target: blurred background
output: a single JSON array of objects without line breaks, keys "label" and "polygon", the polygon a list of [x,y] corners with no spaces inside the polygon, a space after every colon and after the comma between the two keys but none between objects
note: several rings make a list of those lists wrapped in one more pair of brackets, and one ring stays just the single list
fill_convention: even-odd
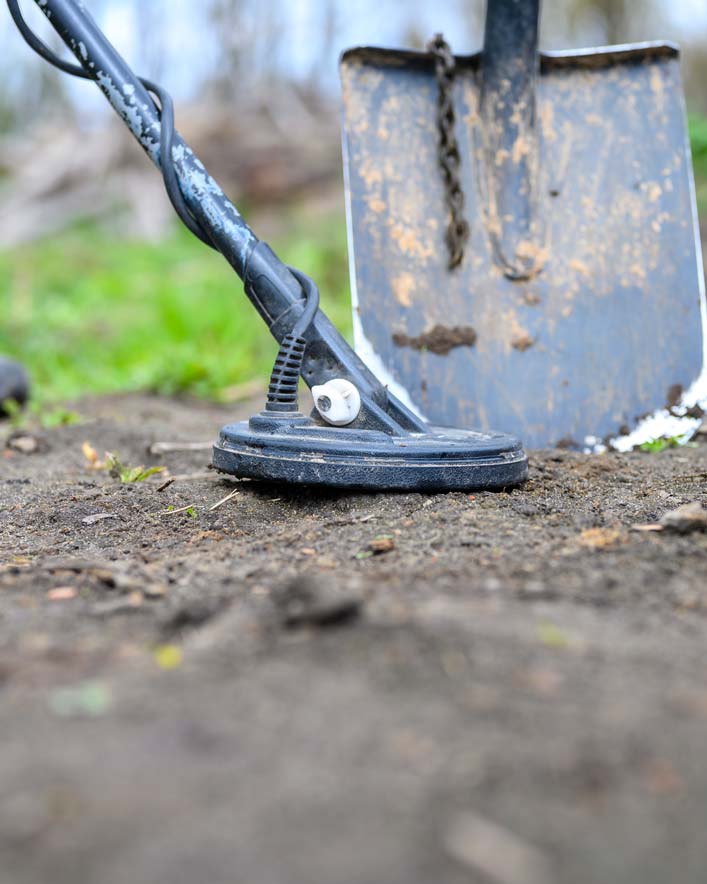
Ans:
[{"label": "blurred background", "polygon": [[[164,195],[161,179],[111,112],[93,84],[70,79],[35,56],[21,40],[4,6],[0,8],[0,352],[20,358],[33,373],[36,406],[85,394],[138,389],[238,400],[263,387],[276,347],[242,294],[241,284],[225,263],[180,228]],[[176,98],[178,127],[261,236],[269,240],[287,262],[301,267],[320,282],[325,308],[342,331],[350,330],[348,277],[338,121],[338,55],[355,44],[421,47],[434,32],[442,30],[457,53],[477,51],[482,39],[484,0],[356,0],[201,0],[86,0],[86,5],[139,74],[162,83]],[[703,0],[544,0],[541,47],[562,48],[667,38],[681,44],[700,211],[707,223],[707,3]],[[57,40],[31,0],[22,4],[29,22],[56,49]]]}]

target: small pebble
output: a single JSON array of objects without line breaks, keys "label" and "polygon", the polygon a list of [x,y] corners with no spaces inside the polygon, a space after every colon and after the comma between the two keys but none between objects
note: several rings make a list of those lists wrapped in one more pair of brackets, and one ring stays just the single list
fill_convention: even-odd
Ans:
[{"label": "small pebble", "polygon": [[683,505],[674,510],[667,513],[661,518],[659,523],[665,531],[669,531],[681,534],[686,534],[696,531],[707,531],[707,511],[697,502],[687,504]]},{"label": "small pebble", "polygon": [[39,441],[35,436],[24,434],[17,434],[9,438],[6,444],[7,448],[18,452],[22,454],[29,455],[35,453],[39,450]]},{"label": "small pebble", "polygon": [[75,588],[67,586],[57,587],[52,589],[47,592],[47,599],[51,601],[64,601],[73,599],[77,596],[77,592]]}]

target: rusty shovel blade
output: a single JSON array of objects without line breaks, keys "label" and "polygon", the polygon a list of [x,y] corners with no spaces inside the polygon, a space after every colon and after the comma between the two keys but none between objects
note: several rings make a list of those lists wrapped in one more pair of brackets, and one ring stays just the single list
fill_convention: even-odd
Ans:
[{"label": "rusty shovel blade", "polygon": [[[704,286],[691,160],[677,47],[654,43],[576,52],[539,54],[529,131],[517,131],[508,143],[493,138],[493,121],[484,116],[480,55],[457,57],[453,94],[466,214],[471,230],[461,265],[450,271],[444,235],[449,218],[438,160],[437,91],[432,57],[424,53],[364,48],[350,50],[342,57],[344,152],[356,344],[359,354],[432,423],[485,430],[494,427],[517,434],[532,448],[563,443],[577,446],[632,430],[640,420],[698,379],[703,363]],[[524,210],[524,218],[514,216],[513,199]],[[524,176],[513,179],[513,168],[523,166]]]}]

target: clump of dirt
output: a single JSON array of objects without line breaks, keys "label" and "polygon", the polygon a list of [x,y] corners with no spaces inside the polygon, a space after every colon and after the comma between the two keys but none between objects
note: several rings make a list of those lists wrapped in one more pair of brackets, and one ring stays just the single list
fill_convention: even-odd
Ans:
[{"label": "clump of dirt", "polygon": [[437,324],[432,329],[417,336],[409,336],[403,333],[397,332],[392,335],[393,342],[400,347],[409,347],[417,351],[425,350],[440,355],[447,355],[452,349],[462,346],[474,347],[477,340],[477,333],[471,326],[462,326],[448,327]]},{"label": "clump of dirt", "polygon": [[673,384],[668,388],[666,399],[666,406],[668,410],[674,409],[680,402],[683,392],[683,386],[680,384]]},{"label": "clump of dirt", "polygon": [[[0,869],[11,884],[145,881],[286,884],[528,882],[543,884],[668,881],[702,884],[707,858],[704,649],[707,644],[707,532],[668,530],[665,519],[701,518],[707,499],[707,436],[696,446],[646,453],[588,455],[556,450],[532,453],[527,485],[510,492],[362,494],[232,481],[208,470],[209,444],[222,424],[260,407],[259,400],[240,414],[214,407],[143,396],[79,402],[85,424],[48,430],[38,450],[0,449]],[[117,453],[123,466],[166,467],[140,482],[121,482],[87,462],[85,451]],[[192,450],[163,450],[155,442],[192,442]]]},{"label": "clump of dirt", "polygon": [[684,389],[681,384],[674,384],[669,387],[666,398],[666,408],[670,414],[681,417],[687,417],[696,419],[703,418],[705,415],[705,409],[698,403],[693,404],[692,406],[686,407],[681,404]]}]

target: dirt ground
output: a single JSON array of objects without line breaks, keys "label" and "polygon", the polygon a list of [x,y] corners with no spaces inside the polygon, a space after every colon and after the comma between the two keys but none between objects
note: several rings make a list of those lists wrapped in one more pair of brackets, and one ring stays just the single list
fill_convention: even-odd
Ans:
[{"label": "dirt ground", "polygon": [[[230,481],[206,469],[207,450],[148,455],[153,441],[209,441],[235,410],[132,396],[80,402],[85,424],[43,431],[36,453],[0,452],[0,881],[4,884],[390,884],[640,884],[706,881],[707,859],[707,535],[634,530],[686,502],[707,502],[707,444],[650,454],[588,456],[562,451],[533,453],[528,485],[516,492],[438,495],[326,493]],[[164,464],[170,472],[124,486],[103,472],[88,469],[82,442],[134,464]]]}]

